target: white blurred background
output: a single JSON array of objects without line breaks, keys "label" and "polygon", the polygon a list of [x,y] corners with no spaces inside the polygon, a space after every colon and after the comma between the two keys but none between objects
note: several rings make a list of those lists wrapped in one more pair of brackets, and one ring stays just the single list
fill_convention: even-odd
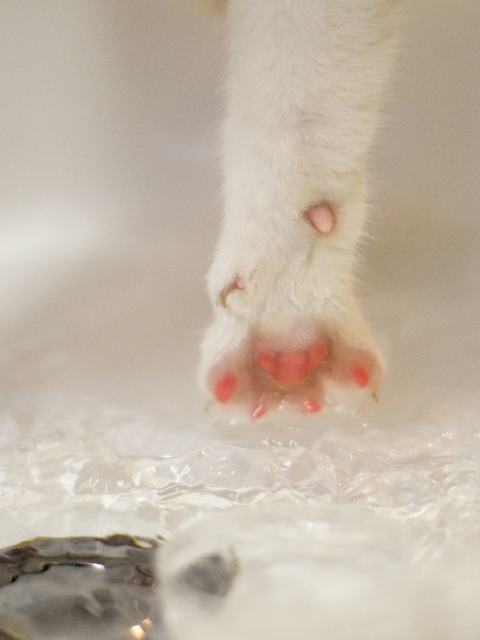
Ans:
[{"label": "white blurred background", "polygon": [[0,8],[0,58],[2,85],[0,104],[1,155],[0,282],[0,329],[6,358],[50,358],[55,384],[105,395],[109,399],[151,405],[167,416],[170,412],[191,414],[199,402],[195,376],[199,335],[209,316],[203,277],[210,258],[219,208],[216,146],[220,79],[222,71],[221,28],[202,8],[179,1],[111,2],[52,0],[33,2],[4,1]]}]

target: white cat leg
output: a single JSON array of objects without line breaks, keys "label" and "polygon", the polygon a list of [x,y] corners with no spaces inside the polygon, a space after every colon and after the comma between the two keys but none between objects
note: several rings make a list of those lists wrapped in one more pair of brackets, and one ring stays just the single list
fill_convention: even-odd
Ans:
[{"label": "white cat leg", "polygon": [[256,418],[271,409],[286,405],[310,413],[325,405],[326,391],[332,380],[349,388],[366,387],[374,393],[384,377],[382,359],[356,306],[352,290],[355,250],[362,232],[366,209],[365,161],[375,132],[384,86],[394,53],[397,1],[387,0],[228,0],[226,13],[230,34],[230,70],[227,86],[227,113],[224,129],[224,223],[208,281],[215,317],[202,346],[201,377],[208,394],[219,403]]}]

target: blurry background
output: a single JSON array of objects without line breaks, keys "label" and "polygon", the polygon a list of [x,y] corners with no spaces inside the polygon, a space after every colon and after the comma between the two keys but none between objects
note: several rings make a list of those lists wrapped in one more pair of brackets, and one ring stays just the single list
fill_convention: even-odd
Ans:
[{"label": "blurry background", "polygon": [[33,360],[57,389],[81,391],[117,401],[155,408],[164,418],[183,412],[190,417],[200,408],[195,376],[199,335],[209,316],[203,279],[210,259],[219,209],[219,181],[216,149],[222,67],[221,28],[200,4],[166,0],[140,2],[51,0],[34,2],[4,1],[0,8],[0,128],[1,132],[0,303],[0,330],[7,385],[19,360]]}]

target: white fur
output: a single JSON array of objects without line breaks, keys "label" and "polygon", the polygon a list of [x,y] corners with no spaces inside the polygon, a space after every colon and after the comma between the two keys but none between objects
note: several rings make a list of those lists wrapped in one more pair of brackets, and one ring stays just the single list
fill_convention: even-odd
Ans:
[{"label": "white fur", "polygon": [[[229,76],[226,84],[227,112],[224,127],[224,220],[216,254],[208,279],[208,288],[216,315],[203,343],[202,377],[223,353],[243,343],[251,331],[275,339],[282,349],[306,347],[320,327],[330,335],[340,335],[344,341],[376,353],[375,346],[357,308],[352,289],[355,254],[367,210],[366,165],[368,151],[374,137],[385,84],[395,51],[395,27],[398,2],[394,0],[227,0],[226,17],[229,27]],[[304,213],[311,206],[325,200],[335,209],[335,226],[331,233],[322,236],[305,220]],[[245,289],[233,288],[226,299],[221,294],[239,276],[245,284]]]}]

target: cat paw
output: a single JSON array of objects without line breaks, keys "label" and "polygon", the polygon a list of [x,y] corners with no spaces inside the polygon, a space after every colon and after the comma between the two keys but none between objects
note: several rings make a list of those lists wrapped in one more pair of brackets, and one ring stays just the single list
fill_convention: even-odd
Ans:
[{"label": "cat paw", "polygon": [[262,334],[222,309],[206,335],[203,346],[203,384],[212,402],[226,415],[242,419],[258,419],[273,411],[293,411],[303,414],[317,413],[327,406],[340,406],[353,398],[356,402],[366,395],[375,397],[383,378],[383,359],[372,339],[365,324],[360,317],[351,316],[348,328],[346,318],[334,328],[311,322],[296,327],[289,335]]},{"label": "cat paw", "polygon": [[327,406],[345,407],[350,411],[366,394],[375,397],[383,378],[383,359],[357,306],[353,292],[352,277],[355,248],[365,207],[354,200],[336,208],[325,200],[304,209],[300,215],[274,215],[271,226],[263,217],[252,215],[252,220],[234,233],[228,228],[221,238],[214,263],[209,275],[209,292],[216,315],[202,343],[201,382],[213,404],[235,418],[258,419],[270,412],[290,410],[304,414],[315,413]]}]

